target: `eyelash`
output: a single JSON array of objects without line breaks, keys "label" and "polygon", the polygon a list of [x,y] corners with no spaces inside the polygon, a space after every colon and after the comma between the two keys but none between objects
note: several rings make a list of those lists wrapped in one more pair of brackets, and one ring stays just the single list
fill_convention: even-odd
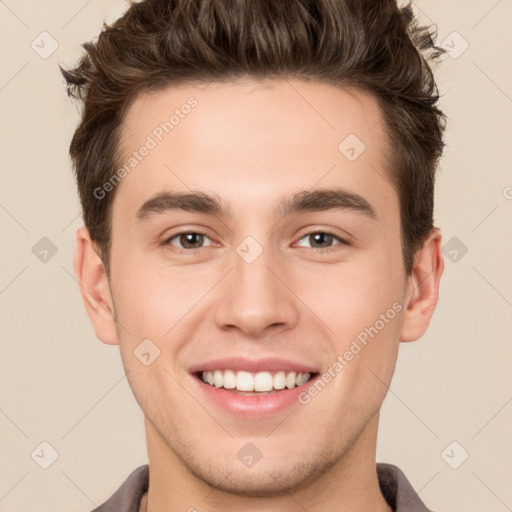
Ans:
[{"label": "eyelash", "polygon": [[[209,238],[207,234],[201,231],[197,231],[183,231],[174,234],[163,242],[163,245],[169,250],[173,251],[180,250],[179,254],[187,253],[189,254],[193,254],[197,251],[204,248],[204,247],[189,249],[175,247],[170,244],[171,240],[172,240],[183,235],[192,234],[202,235],[203,236]],[[325,230],[321,230],[317,231],[312,231],[304,234],[299,240],[299,241],[309,236],[317,234],[323,234],[331,236],[340,242],[339,243],[327,248],[309,248],[314,251],[320,251],[324,253],[333,251],[340,245],[350,246],[350,243],[332,232]]]}]

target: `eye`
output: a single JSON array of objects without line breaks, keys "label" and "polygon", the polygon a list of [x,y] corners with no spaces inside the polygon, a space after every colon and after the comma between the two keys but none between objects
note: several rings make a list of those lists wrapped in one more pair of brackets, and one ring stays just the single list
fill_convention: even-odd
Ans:
[{"label": "eye", "polygon": [[[182,249],[191,250],[198,249],[202,247],[205,239],[209,240],[209,237],[204,233],[193,231],[189,231],[185,232],[182,232],[175,234],[166,240],[165,243],[176,247],[177,246],[171,241],[175,240],[180,243],[177,247]],[[212,245],[210,243],[206,245]]]},{"label": "eye", "polygon": [[316,232],[312,232],[307,234],[299,240],[298,246],[305,246],[300,243],[300,241],[307,240],[311,243],[320,245],[322,247],[312,247],[313,249],[320,250],[324,249],[324,253],[325,252],[333,248],[332,242],[336,240],[340,242],[333,245],[350,245],[347,241],[337,236],[332,233],[323,231],[318,231]]}]

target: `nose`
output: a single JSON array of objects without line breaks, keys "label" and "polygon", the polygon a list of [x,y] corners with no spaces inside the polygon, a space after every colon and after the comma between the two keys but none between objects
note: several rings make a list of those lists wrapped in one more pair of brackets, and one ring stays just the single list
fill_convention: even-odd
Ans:
[{"label": "nose", "polygon": [[247,336],[255,338],[264,336],[271,331],[276,332],[289,329],[297,324],[299,316],[298,304],[299,300],[293,292],[293,278],[291,273],[286,271],[284,261],[270,254],[269,250],[264,250],[254,262],[250,263],[246,261],[235,252],[233,259],[234,267],[223,282],[221,292],[215,312],[215,321],[221,330],[241,331]]}]

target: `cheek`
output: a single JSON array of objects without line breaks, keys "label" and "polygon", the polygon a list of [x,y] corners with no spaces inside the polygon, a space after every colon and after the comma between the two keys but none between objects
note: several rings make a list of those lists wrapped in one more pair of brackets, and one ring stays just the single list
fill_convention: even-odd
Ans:
[{"label": "cheek", "polygon": [[[302,272],[300,276],[296,276],[297,294],[304,302],[322,321],[329,328],[326,332],[327,336],[336,340],[337,349],[341,349],[350,340],[356,337],[359,333],[379,320],[381,314],[386,314],[394,304],[402,300],[403,278],[396,260],[391,264],[388,258],[374,253],[365,259],[344,262],[335,266],[311,267],[308,273]],[[387,316],[394,319],[400,306],[395,306]]]},{"label": "cheek", "polygon": [[114,281],[113,291],[116,308],[116,317],[130,333],[130,337],[122,329],[120,335],[127,347],[131,347],[146,338],[151,339],[163,352],[172,347],[172,352],[177,353],[190,337],[186,331],[198,322],[196,316],[206,302],[209,290],[213,288],[219,278],[218,271],[208,266],[184,265],[178,266],[167,263],[164,258],[154,258],[133,252],[129,258],[119,258],[116,262],[117,277]]},{"label": "cheek", "polygon": [[308,281],[303,281],[303,288],[298,294],[330,329],[325,329],[326,345],[326,373],[333,375],[332,400],[339,402],[341,410],[348,404],[362,410],[352,412],[359,414],[370,414],[379,407],[393,374],[398,351],[400,327],[403,313],[402,290],[404,283],[400,261],[392,250],[368,252],[368,256],[336,267],[326,267],[320,280],[310,282],[324,283],[323,286],[306,286]]},{"label": "cheek", "polygon": [[158,339],[163,339],[172,335],[172,331],[194,306],[198,299],[198,294],[201,290],[196,281],[177,272],[163,269],[157,272],[151,271],[145,271],[139,267],[129,278],[125,278],[116,291],[120,300],[119,305],[116,309],[119,320],[130,326],[129,330],[141,336]]},{"label": "cheek", "polygon": [[344,364],[341,395],[349,392],[354,395],[351,399],[356,403],[364,403],[367,397],[372,397],[373,404],[376,408],[382,400],[392,377],[398,353],[400,328],[403,314],[403,297],[401,293],[403,282],[399,266],[395,260],[393,266],[385,264],[386,259],[375,258],[372,263],[356,269],[345,280],[345,294],[340,295],[341,307],[337,309],[338,313],[334,346],[335,353],[342,356]]}]

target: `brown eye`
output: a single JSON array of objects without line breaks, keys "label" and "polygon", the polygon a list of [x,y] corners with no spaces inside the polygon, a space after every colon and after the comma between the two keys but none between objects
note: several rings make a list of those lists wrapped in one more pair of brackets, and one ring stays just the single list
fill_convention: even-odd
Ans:
[{"label": "brown eye", "polygon": [[[350,245],[345,240],[329,232],[320,231],[310,233],[301,238],[300,240],[307,240],[311,244],[311,248],[316,249],[329,249],[336,245]],[[340,242],[333,244],[334,241]],[[299,246],[305,246],[299,243]]]},{"label": "brown eye", "polygon": [[[178,233],[169,238],[166,242],[167,244],[183,249],[193,250],[194,249],[198,249],[202,247],[204,242],[209,239],[204,233],[196,232],[181,232],[183,233]],[[176,245],[171,241],[175,240],[181,245]]]}]

